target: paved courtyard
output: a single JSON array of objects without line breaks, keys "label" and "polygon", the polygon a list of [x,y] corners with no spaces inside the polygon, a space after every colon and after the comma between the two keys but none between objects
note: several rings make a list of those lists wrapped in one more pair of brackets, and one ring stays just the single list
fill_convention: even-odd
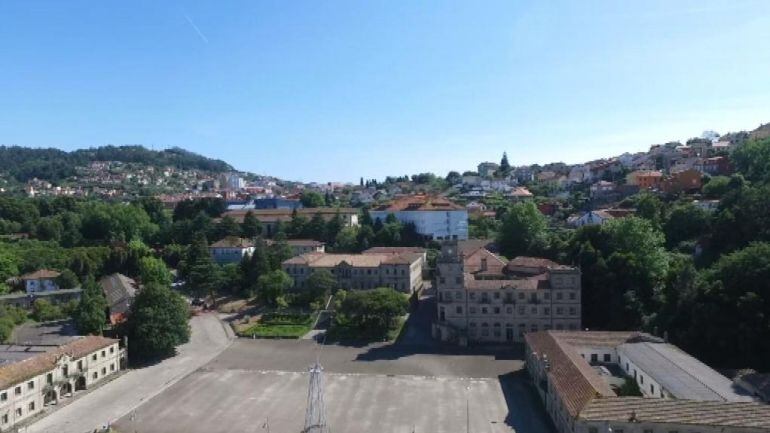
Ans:
[{"label": "paved courtyard", "polygon": [[471,351],[436,347],[425,349],[407,345],[378,345],[362,347],[321,345],[305,340],[238,340],[215,359],[139,407],[134,416],[126,415],[114,426],[122,433],[173,433],[266,432],[280,433],[299,432],[303,426],[308,384],[307,368],[318,358],[325,369],[327,418],[333,433],[372,432],[465,432],[468,424],[469,431],[494,433],[511,432],[542,433],[551,432],[551,427],[521,368],[520,349],[491,349]]}]

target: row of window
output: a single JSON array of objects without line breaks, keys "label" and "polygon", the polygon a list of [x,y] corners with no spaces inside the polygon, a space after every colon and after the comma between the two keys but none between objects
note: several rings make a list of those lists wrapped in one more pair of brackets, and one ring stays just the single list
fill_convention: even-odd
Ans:
[{"label": "row of window", "polygon": [[[329,272],[333,274],[354,275],[378,275],[380,269],[339,269],[331,268]],[[287,270],[289,274],[304,275],[306,268],[302,267],[288,267]],[[383,275],[391,275],[391,269],[386,267],[383,271]],[[406,269],[400,269],[400,275],[404,276],[407,274]],[[393,269],[392,275],[399,275],[399,270]],[[308,269],[307,273],[311,274],[313,270]]]},{"label": "row of window", "polygon": [[[599,431],[597,427],[589,427],[588,432],[591,433],[598,433]],[[612,431],[614,433],[624,433],[623,429],[614,428]],[[645,429],[644,428],[643,433],[654,433],[654,429]],[[679,433],[679,431],[677,430],[670,430],[666,433]]]},{"label": "row of window", "polygon": [[[474,322],[470,322],[468,331],[470,336],[474,337],[479,334],[483,337],[490,336],[490,327],[488,323],[484,322],[479,326]],[[499,338],[502,334],[502,327],[500,323],[494,323],[491,328],[491,335]],[[562,324],[555,324],[555,330],[562,330],[567,329],[576,331],[577,327],[575,324],[570,324],[566,327]],[[518,337],[522,337],[527,331],[527,326],[524,324],[519,324],[517,328]],[[512,324],[506,324],[506,335],[509,339],[512,338],[514,328]],[[538,332],[540,329],[537,324],[531,324],[529,328],[529,332]],[[542,329],[546,331],[551,329],[551,325],[545,324]]]},{"label": "row of window", "polygon": [[[7,425],[10,421],[9,417],[9,413],[4,413],[0,419],[2,425]],[[21,407],[17,407],[15,411],[16,415],[16,419],[22,417],[23,413],[23,409]],[[28,413],[36,411],[35,410],[35,402],[30,402],[28,405]]]},{"label": "row of window", "polygon": [[[481,314],[493,314],[497,315],[502,314],[502,308],[498,306],[489,307],[483,306],[479,308],[475,306],[469,306],[468,309],[470,315],[477,314],[480,309]],[[566,311],[570,317],[577,315],[577,307],[570,307],[566,309],[563,307],[556,307],[554,316],[564,316]],[[524,306],[518,306],[517,311],[518,316],[527,316],[527,308]],[[529,314],[532,316],[537,316],[539,311],[538,306],[533,306],[529,308]],[[551,316],[552,311],[550,307],[542,307],[542,316]],[[459,305],[455,307],[455,314],[463,314],[463,306]],[[505,308],[505,313],[509,315],[513,314],[513,306],[509,306]]]},{"label": "row of window", "polygon": [[[491,298],[489,292],[483,292],[479,293],[471,291],[468,294],[469,300],[473,301],[490,302],[491,299],[498,300],[502,298],[500,291],[492,292]],[[443,300],[451,300],[453,296],[455,300],[463,300],[463,290],[457,290],[455,291],[445,291],[441,293]],[[537,293],[530,293],[528,298],[524,292],[518,292],[516,298],[520,301],[528,300],[532,302],[538,302],[541,300]],[[576,291],[571,291],[567,293],[567,299],[573,301],[577,300],[577,295]],[[513,293],[507,291],[504,298],[506,302],[512,302],[514,299]],[[551,300],[551,291],[542,291],[542,300]],[[558,291],[555,294],[555,300],[560,301],[565,299],[564,292]]]}]

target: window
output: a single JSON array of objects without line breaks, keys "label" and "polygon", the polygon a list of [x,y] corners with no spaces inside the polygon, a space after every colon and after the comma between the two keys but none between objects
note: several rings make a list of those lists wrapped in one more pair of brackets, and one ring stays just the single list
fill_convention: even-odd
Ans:
[{"label": "window", "polygon": [[97,354],[93,354],[92,356],[92,360],[95,361],[97,360]]},{"label": "window", "polygon": [[29,381],[27,384],[28,391],[29,390],[33,390],[35,388],[35,384],[34,381]]},{"label": "window", "polygon": [[651,394],[654,394],[655,393],[655,389],[653,384],[650,384],[650,390]]},{"label": "window", "polygon": [[537,315],[537,307],[532,307],[531,310],[531,314],[533,315]]},{"label": "window", "polygon": [[8,414],[4,414],[2,417],[2,422],[3,424],[7,424],[9,421],[9,419]]},{"label": "window", "polygon": [[576,293],[574,292],[570,292],[569,295],[569,299],[572,300],[576,300]]},{"label": "window", "polygon": [[548,307],[544,307],[543,311],[545,315],[550,315],[550,308]]},{"label": "window", "polygon": [[94,372],[92,376],[95,381],[98,377],[98,373],[96,372]]},{"label": "window", "polygon": [[559,315],[563,315],[563,308],[561,307],[557,307],[556,310],[556,314]]},{"label": "window", "polygon": [[494,299],[500,299],[500,293],[498,292],[494,292],[494,296],[493,294]]},{"label": "window", "polygon": [[455,299],[460,300],[462,297],[462,292],[460,291],[456,291],[455,294]]},{"label": "window", "polygon": [[17,417],[21,417],[23,413],[22,410],[22,408],[18,408],[17,407],[16,412]]},{"label": "window", "polygon": [[525,307],[523,306],[519,306],[518,309],[518,314],[521,315],[525,315]]},{"label": "window", "polygon": [[531,332],[537,332],[538,330],[538,325],[536,324],[532,324],[530,328]]},{"label": "window", "polygon": [[563,293],[561,292],[556,292],[556,300],[562,300],[563,298]]},{"label": "window", "polygon": [[471,306],[470,308],[469,306],[469,310],[470,314],[476,314],[477,310],[476,307]]},{"label": "window", "polygon": [[512,314],[513,312],[513,308],[509,306],[509,307],[506,308],[506,313],[508,314]]},{"label": "window", "polygon": [[589,433],[598,433],[598,428],[596,427],[589,427],[588,432]]},{"label": "window", "polygon": [[83,362],[82,360],[78,360],[77,365],[78,370],[82,371],[83,369]]},{"label": "window", "polygon": [[576,316],[576,308],[574,307],[570,307],[569,310],[569,314],[574,316],[575,314]]},{"label": "window", "polygon": [[439,280],[440,283],[443,284],[445,283],[445,279],[444,277],[440,277]]},{"label": "window", "polygon": [[494,314],[500,314],[500,307],[494,307]]},{"label": "window", "polygon": [[48,384],[52,384],[53,382],[53,375],[52,373],[48,373],[46,376],[46,383]]},{"label": "window", "polygon": [[456,280],[456,284],[461,284],[462,282],[462,278],[460,277],[456,277],[455,282]]},{"label": "window", "polygon": [[519,292],[518,295],[518,299],[522,300],[526,297],[525,296],[523,292]]},{"label": "window", "polygon": [[598,354],[591,354],[591,362],[593,363],[598,362]]},{"label": "window", "polygon": [[482,307],[481,311],[483,315],[484,314],[488,314],[488,308],[486,307]]},{"label": "window", "polygon": [[103,367],[102,370],[102,375],[106,375],[106,367]]},{"label": "window", "polygon": [[548,299],[547,300],[551,298],[551,293],[549,292],[544,292],[543,295],[544,299]]},{"label": "window", "polygon": [[603,357],[603,361],[606,362],[611,362],[611,355],[609,354],[604,354]]},{"label": "window", "polygon": [[19,386],[17,386],[14,391],[15,395],[21,395],[22,391],[22,388]]},{"label": "window", "polygon": [[642,375],[640,375],[640,383],[643,384],[644,384],[644,376]]},{"label": "window", "polygon": [[7,400],[7,392],[2,392],[4,393],[0,393],[0,402],[8,401]]},{"label": "window", "polygon": [[469,295],[469,296],[471,300],[475,300],[476,298],[476,293],[472,292]]},{"label": "window", "polygon": [[114,363],[111,363],[110,366],[110,371],[115,371],[115,367]]},{"label": "window", "polygon": [[35,410],[35,404],[34,402],[30,402],[28,406],[28,411],[30,411],[30,412]]},{"label": "window", "polygon": [[463,311],[462,306],[457,306],[456,309],[456,314],[462,314]]},{"label": "window", "polygon": [[561,324],[556,324],[556,330],[563,330],[563,325]]}]

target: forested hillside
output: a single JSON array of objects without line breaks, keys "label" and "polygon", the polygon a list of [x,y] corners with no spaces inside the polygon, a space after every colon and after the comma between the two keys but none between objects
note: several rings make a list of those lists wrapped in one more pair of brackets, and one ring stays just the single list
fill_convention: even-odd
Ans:
[{"label": "forested hillside", "polygon": [[61,180],[76,174],[75,168],[79,166],[85,166],[94,161],[115,161],[127,163],[141,163],[149,166],[162,167],[169,166],[185,170],[196,169],[200,170],[220,172],[234,170],[231,166],[223,161],[208,158],[176,147],[159,151],[150,150],[138,145],[129,146],[106,146],[67,152],[52,148],[41,149],[16,146],[0,146],[0,172],[5,173],[19,182],[24,182],[33,178],[55,181]]}]

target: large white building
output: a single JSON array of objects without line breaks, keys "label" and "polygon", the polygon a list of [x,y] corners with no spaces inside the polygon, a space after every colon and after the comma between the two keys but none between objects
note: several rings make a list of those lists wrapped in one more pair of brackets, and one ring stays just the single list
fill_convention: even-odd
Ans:
[{"label": "large white building", "polygon": [[522,342],[527,333],[551,329],[577,330],[581,327],[580,272],[577,268],[557,264],[547,259],[528,257],[518,257],[508,261],[469,241],[459,243],[451,241],[444,243],[436,265],[437,318],[432,330],[434,338],[463,345],[469,342]]},{"label": "large white building", "polygon": [[[559,433],[749,433],[770,432],[770,405],[755,402],[749,393],[734,385],[732,381],[676,347],[650,335],[634,332],[546,331],[526,334],[526,364],[536,389]],[[628,392],[635,387],[637,392]]]},{"label": "large white building", "polygon": [[391,213],[396,219],[403,223],[411,223],[415,225],[416,231],[428,239],[439,240],[455,239],[463,240],[468,238],[468,213],[466,209],[442,197],[435,197],[423,195],[412,195],[397,199],[389,204],[377,207],[370,211],[371,219],[384,222]]},{"label": "large white building", "polygon": [[50,351],[34,353],[23,350],[15,352],[6,349],[3,353],[8,356],[15,356],[15,359],[0,358],[0,432],[9,431],[19,424],[28,420],[44,410],[44,406],[57,403],[63,399],[72,398],[76,393],[104,380],[120,371],[122,354],[117,340],[96,336],[86,336],[77,338]]}]

